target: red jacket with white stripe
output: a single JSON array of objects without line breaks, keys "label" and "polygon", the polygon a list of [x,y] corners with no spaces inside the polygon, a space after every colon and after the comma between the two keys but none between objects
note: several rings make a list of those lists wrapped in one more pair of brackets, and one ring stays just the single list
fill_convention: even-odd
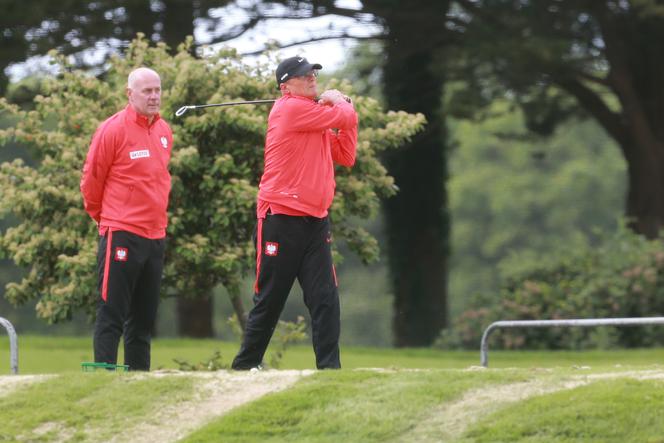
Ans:
[{"label": "red jacket with white stripe", "polygon": [[358,117],[353,105],[344,101],[333,106],[322,105],[308,98],[286,94],[276,101],[269,115],[264,157],[265,161],[264,172],[259,186],[257,216],[263,218],[271,203],[286,208],[285,213],[300,213],[318,217],[326,216],[333,199],[336,184],[334,178],[334,163],[349,167],[354,164],[356,152]]},{"label": "red jacket with white stripe", "polygon": [[171,128],[157,114],[150,125],[146,117],[137,113],[129,104],[125,109],[113,115],[99,126],[92,139],[83,170],[80,186],[86,212],[99,224],[100,234],[104,234],[108,229],[128,231],[141,236],[152,239],[163,238],[167,227],[167,211],[168,199],[171,187],[171,178],[167,168],[170,157],[173,140]]}]

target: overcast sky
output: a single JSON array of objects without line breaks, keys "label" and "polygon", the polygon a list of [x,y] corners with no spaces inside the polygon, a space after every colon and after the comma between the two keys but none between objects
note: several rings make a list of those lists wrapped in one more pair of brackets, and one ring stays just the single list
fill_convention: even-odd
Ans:
[{"label": "overcast sky", "polygon": [[[256,27],[237,38],[220,44],[235,47],[242,55],[262,50],[268,40],[277,40],[282,46],[313,37],[338,34],[344,31],[355,36],[365,36],[379,33],[380,29],[375,26],[360,25],[353,18],[329,15],[323,17],[296,20],[270,19],[260,22]],[[311,62],[321,63],[326,71],[340,68],[346,56],[355,44],[353,39],[333,39],[290,47],[277,52],[280,58],[298,55],[304,56]],[[46,73],[54,71],[47,56],[31,57],[27,62],[12,64],[5,71],[13,82],[31,74]],[[227,7],[210,10],[210,16],[223,16],[225,25],[229,28],[234,25],[239,25],[249,20],[249,16],[242,7],[255,4],[258,0],[237,0]],[[198,44],[204,44],[211,40],[211,36],[207,34],[204,24],[195,25],[194,38]],[[101,61],[107,51],[107,44],[103,50],[89,49],[85,54],[85,58],[92,64]],[[337,0],[334,4],[338,7],[360,10],[362,5],[360,0]],[[258,59],[265,61],[260,57],[247,56],[246,62]]]},{"label": "overcast sky", "polygon": [[[271,19],[260,22],[255,28],[236,39],[228,41],[223,45],[232,46],[238,49],[240,53],[249,53],[257,51],[263,48],[267,40],[274,39],[283,45],[305,40],[308,38],[339,34],[343,32],[356,36],[366,36],[378,33],[379,28],[357,23],[353,18],[332,15],[303,20],[299,19]],[[278,52],[281,58],[297,55],[302,55],[312,62],[320,62],[326,70],[340,68],[346,56],[356,43],[353,39],[333,39],[285,48]],[[238,0],[233,4],[224,8],[220,8],[210,13],[223,15],[228,26],[238,25],[248,21],[249,17],[241,6],[255,4],[257,0]],[[334,6],[361,11],[362,5],[359,0],[337,0]],[[201,34],[194,36],[198,42],[205,42],[206,36],[201,28]]]}]

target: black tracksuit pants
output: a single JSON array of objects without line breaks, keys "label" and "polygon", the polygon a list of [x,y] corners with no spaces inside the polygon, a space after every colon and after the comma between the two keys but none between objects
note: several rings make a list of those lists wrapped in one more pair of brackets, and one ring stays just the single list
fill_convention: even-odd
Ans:
[{"label": "black tracksuit pants", "polygon": [[265,219],[259,219],[256,233],[257,259],[257,275],[254,294],[254,306],[249,314],[242,345],[232,364],[233,369],[249,369],[261,363],[296,277],[302,287],[305,304],[311,316],[313,345],[318,369],[340,368],[339,347],[340,323],[340,308],[336,277],[331,254],[331,232],[328,218],[306,217],[268,214]]},{"label": "black tracksuit pants", "polygon": [[165,239],[149,239],[124,231],[109,231],[100,239],[98,251],[98,286],[100,297],[98,302],[93,344],[95,362],[117,364],[117,356],[120,337],[124,334],[124,362],[132,370],[149,370],[151,335],[156,317],[162,275],[165,245]]}]

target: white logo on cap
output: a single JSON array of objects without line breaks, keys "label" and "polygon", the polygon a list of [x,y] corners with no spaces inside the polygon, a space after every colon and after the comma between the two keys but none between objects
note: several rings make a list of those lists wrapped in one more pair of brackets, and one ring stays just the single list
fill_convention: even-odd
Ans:
[{"label": "white logo on cap", "polygon": [[298,60],[298,64],[299,63],[303,62],[304,59],[303,58],[299,58]]},{"label": "white logo on cap", "polygon": [[282,75],[280,79],[283,80],[290,74],[286,73],[283,75]]}]

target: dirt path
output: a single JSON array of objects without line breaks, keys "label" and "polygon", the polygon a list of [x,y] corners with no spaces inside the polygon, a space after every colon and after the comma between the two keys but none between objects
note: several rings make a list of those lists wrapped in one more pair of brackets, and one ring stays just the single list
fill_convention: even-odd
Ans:
[{"label": "dirt path", "polygon": [[[107,441],[116,443],[129,441],[133,443],[174,442],[180,439],[236,407],[254,400],[266,394],[281,391],[291,386],[300,379],[313,373],[313,370],[267,370],[269,371],[245,372],[224,371],[210,372],[189,372],[169,371],[163,372],[155,371],[145,375],[151,377],[176,377],[180,376],[195,377],[196,381],[194,397],[189,400],[166,406],[148,419],[136,426],[121,431],[116,438]],[[0,399],[14,390],[31,383],[41,382],[53,375],[14,375],[0,377]],[[68,428],[61,423],[47,422],[32,431],[33,435],[41,436],[50,433],[53,437],[49,441],[67,442],[72,438],[76,430]],[[87,428],[86,435],[91,436],[99,435],[94,429]]]},{"label": "dirt path", "polygon": [[466,392],[461,398],[451,403],[445,403],[432,410],[428,417],[406,436],[408,442],[449,442],[457,439],[474,423],[490,414],[519,401],[538,396],[586,385],[598,380],[628,377],[638,379],[664,379],[664,371],[660,370],[597,373],[575,375],[555,380],[536,380],[502,385],[490,386]]},{"label": "dirt path", "polygon": [[0,398],[5,395],[20,387],[25,385],[42,381],[52,377],[51,375],[11,375],[9,376],[0,376]]},{"label": "dirt path", "polygon": [[[216,372],[151,372],[148,377],[175,377],[179,376],[196,377],[196,386],[193,398],[165,407],[140,424],[125,430],[110,442],[130,441],[140,443],[157,442],[175,442],[216,418],[239,406],[257,399],[263,395],[287,389],[297,381],[316,371],[281,370],[277,371],[243,372],[220,371]],[[427,417],[399,441],[420,442],[447,442],[457,440],[475,422],[500,409],[529,398],[585,385],[601,380],[627,377],[637,379],[664,379],[664,369],[652,370],[628,371],[593,373],[582,373],[500,385],[492,385],[469,391],[453,402],[446,402],[431,410]],[[21,386],[49,379],[49,375],[0,376],[0,398]],[[45,423],[33,432],[37,435],[55,431],[55,441],[68,441],[73,435],[73,430],[64,428],[58,423]],[[85,429],[88,436],[96,435],[93,429]]]},{"label": "dirt path", "polygon": [[[193,399],[169,406],[161,410],[148,421],[125,431],[111,442],[125,442],[129,441],[137,443],[175,442],[214,419],[236,407],[254,400],[266,394],[280,391],[289,387],[302,377],[309,375],[315,371],[279,370],[281,371],[229,372],[224,371],[203,373],[188,373],[183,375],[198,377],[196,393]],[[153,376],[177,376],[172,373],[160,374],[156,372]]]}]

